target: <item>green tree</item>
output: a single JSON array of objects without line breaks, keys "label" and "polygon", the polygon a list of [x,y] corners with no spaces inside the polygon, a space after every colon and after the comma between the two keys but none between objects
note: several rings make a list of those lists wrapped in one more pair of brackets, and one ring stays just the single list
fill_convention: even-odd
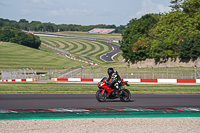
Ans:
[{"label": "green tree", "polygon": [[[200,55],[194,53],[200,53],[198,44],[194,40],[198,40],[197,34],[200,34],[200,0],[171,0],[172,8],[172,12],[161,15],[158,19],[154,19],[157,17],[150,15],[146,15],[139,19],[132,19],[127,25],[127,27],[123,34],[123,37],[121,43],[121,48],[123,52],[123,56],[126,60],[131,59],[131,61],[135,61],[147,58],[151,58],[158,59],[163,58],[163,59],[180,57],[181,58],[195,58]],[[190,37],[191,38],[183,39],[185,35],[190,35]],[[189,40],[192,39],[193,37],[193,41]]]},{"label": "green tree", "polygon": [[[154,36],[154,38],[152,42],[151,47],[150,54],[151,52],[151,57],[156,58],[158,57],[155,55],[162,55],[162,53],[157,53],[154,51],[159,51],[155,49],[158,48],[164,44],[166,45],[164,48],[163,54],[166,54],[166,51],[168,51],[167,53],[168,55],[164,57],[170,58],[169,57],[175,58],[177,57],[179,52],[177,50],[178,45],[181,40],[179,36],[182,35],[190,34],[191,36],[196,34],[199,33],[200,29],[200,12],[192,13],[190,13],[179,10],[180,11],[177,11],[171,12],[162,17],[162,19],[158,22],[156,27],[152,30],[150,31],[153,31],[152,36]],[[162,38],[162,42],[161,40]]]},{"label": "green tree", "polygon": [[21,19],[20,18],[19,23],[27,23],[28,25],[29,21],[25,19]]},{"label": "green tree", "polygon": [[134,44],[133,44],[132,48],[134,57],[134,61],[143,60],[147,59],[148,57],[149,59],[149,56],[150,42],[148,38],[139,38],[137,42]]},{"label": "green tree", "polygon": [[200,11],[200,0],[185,0],[181,6],[183,8],[183,12],[190,13],[190,14],[195,13],[199,13]]},{"label": "green tree", "polygon": [[[35,31],[42,31],[57,32],[59,28],[60,31],[84,31],[86,32],[95,28],[112,28],[116,29],[115,33],[122,33],[125,28],[124,28],[120,26],[118,27],[114,25],[107,25],[103,24],[95,25],[91,25],[85,26],[73,24],[65,24],[57,25],[53,23],[42,23],[39,21],[33,21],[29,23],[28,20],[24,19],[20,19],[19,22],[12,20],[11,20],[0,18],[0,27],[7,26],[14,27],[12,28],[17,28],[28,31],[30,30]],[[121,30],[118,30],[119,29]]]},{"label": "green tree", "polygon": [[6,42],[10,42],[19,44],[33,48],[34,48],[38,49],[41,43],[41,42],[39,38],[39,37],[29,33],[28,34],[18,29],[9,27],[4,27],[0,29],[0,40]]},{"label": "green tree", "polygon": [[9,42],[11,38],[15,37],[15,35],[10,29],[10,27],[6,27],[8,26],[4,27],[0,30],[0,41]]},{"label": "green tree", "polygon": [[170,8],[171,6],[173,12],[174,11],[180,10],[183,0],[171,0],[171,1],[170,4],[171,2]]},{"label": "green tree", "polygon": [[39,21],[33,21],[29,24],[30,30],[35,31],[42,31],[42,23]]},{"label": "green tree", "polygon": [[195,35],[190,36],[192,35],[187,36],[184,40],[183,43],[179,46],[180,50],[179,58],[183,59],[187,58],[185,59],[191,59],[189,58],[195,59],[199,57],[200,57],[200,33],[199,33]]},{"label": "green tree", "polygon": [[[122,37],[123,37],[121,42],[120,43],[121,47],[120,47],[123,52],[123,56],[126,60],[127,62],[130,58],[131,61],[141,60],[139,59],[144,59],[148,58],[148,54],[149,52],[145,50],[149,50],[150,45],[148,41],[150,40],[144,38],[149,37],[149,30],[153,27],[154,27],[157,22],[159,21],[160,17],[160,15],[158,14],[148,14],[143,16],[139,19],[133,19],[127,24],[127,28],[126,29],[123,33]],[[135,49],[136,47],[137,49],[137,50]],[[139,39],[142,38],[144,39]]]}]

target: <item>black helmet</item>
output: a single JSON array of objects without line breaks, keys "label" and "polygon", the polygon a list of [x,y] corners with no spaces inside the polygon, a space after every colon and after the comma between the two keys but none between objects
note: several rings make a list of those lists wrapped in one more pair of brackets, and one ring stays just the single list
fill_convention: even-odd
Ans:
[{"label": "black helmet", "polygon": [[108,68],[107,72],[109,76],[110,78],[114,72],[114,69],[112,68]]}]

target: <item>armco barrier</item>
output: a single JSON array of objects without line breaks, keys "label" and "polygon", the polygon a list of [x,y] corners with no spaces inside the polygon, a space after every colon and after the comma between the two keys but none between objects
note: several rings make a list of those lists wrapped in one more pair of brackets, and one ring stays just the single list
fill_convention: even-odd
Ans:
[{"label": "armco barrier", "polygon": [[[200,79],[124,79],[122,80],[127,81],[131,83],[163,83],[167,84],[168,82],[168,84],[177,83],[200,83]],[[50,80],[55,81],[77,81],[81,82],[79,81],[83,82],[81,81],[86,82],[98,82],[102,79],[92,79],[76,78],[53,78]]]},{"label": "armco barrier", "polygon": [[25,82],[38,81],[34,78],[31,78],[27,79],[14,79],[4,80],[0,80],[0,82]]}]

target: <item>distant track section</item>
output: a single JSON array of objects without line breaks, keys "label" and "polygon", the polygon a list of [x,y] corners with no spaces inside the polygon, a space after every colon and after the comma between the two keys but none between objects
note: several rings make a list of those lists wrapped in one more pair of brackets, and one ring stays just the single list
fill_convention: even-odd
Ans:
[{"label": "distant track section", "polygon": [[106,62],[109,61],[114,61],[113,57],[119,53],[121,52],[120,47],[119,45],[112,43],[105,39],[91,38],[83,37],[75,36],[63,35],[59,34],[45,33],[41,33],[35,32],[34,34],[39,36],[43,36],[56,37],[71,38],[75,38],[85,40],[89,40],[99,42],[104,44],[109,45],[112,47],[113,51],[107,53],[102,55],[100,58],[102,60]]}]

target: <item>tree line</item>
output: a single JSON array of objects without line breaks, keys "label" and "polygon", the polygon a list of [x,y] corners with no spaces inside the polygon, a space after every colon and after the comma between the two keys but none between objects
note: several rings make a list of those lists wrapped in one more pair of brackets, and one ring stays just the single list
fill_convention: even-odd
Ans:
[{"label": "tree line", "polygon": [[33,48],[38,49],[41,44],[41,41],[39,37],[34,35],[30,33],[26,34],[28,33],[23,32],[19,29],[6,26],[5,26],[1,28],[0,29],[0,41],[6,42],[10,42],[19,44]]},{"label": "tree line", "polygon": [[73,24],[61,24],[57,25],[53,23],[43,23],[39,21],[33,21],[29,22],[28,20],[24,19],[20,19],[19,22],[12,20],[0,18],[0,27],[9,26],[15,28],[21,29],[27,31],[34,31],[49,32],[66,31],[81,31],[86,32],[95,28],[111,28],[115,29],[115,33],[123,33],[124,29],[125,31],[125,26],[123,25],[118,26],[114,25],[104,25],[106,24],[91,25],[85,26]]},{"label": "tree line", "polygon": [[171,0],[171,5],[169,6],[173,9],[169,13],[157,14],[147,14],[143,16],[139,19],[134,19],[130,20],[128,24],[126,29],[122,35],[122,40],[120,41],[121,49],[123,52],[123,57],[127,60],[125,61],[129,61],[136,62],[134,61],[144,60],[148,58],[159,59],[177,58],[184,59],[195,59],[200,57],[200,0]]}]

